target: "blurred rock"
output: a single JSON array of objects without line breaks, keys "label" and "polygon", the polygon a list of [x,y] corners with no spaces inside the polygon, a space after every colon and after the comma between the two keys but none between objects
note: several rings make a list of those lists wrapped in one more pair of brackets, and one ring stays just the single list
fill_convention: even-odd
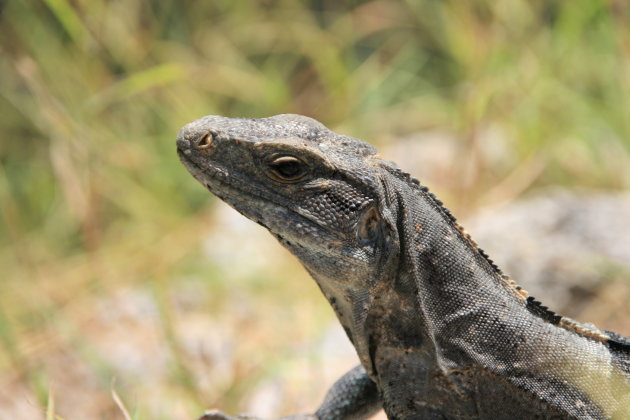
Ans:
[{"label": "blurred rock", "polygon": [[484,209],[463,224],[477,242],[505,272],[534,296],[552,309],[568,316],[605,325],[597,325],[603,328],[617,329],[626,334],[630,333],[629,316],[621,319],[622,314],[629,315],[628,310],[630,298],[630,193],[611,193],[581,190],[566,190],[558,188],[552,188],[534,196],[499,207]]}]

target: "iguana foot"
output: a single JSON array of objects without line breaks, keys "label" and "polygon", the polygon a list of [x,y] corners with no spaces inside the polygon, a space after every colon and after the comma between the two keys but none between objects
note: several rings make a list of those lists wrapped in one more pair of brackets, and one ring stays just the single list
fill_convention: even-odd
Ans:
[{"label": "iguana foot", "polygon": [[[258,417],[246,415],[239,415],[235,417],[230,416],[218,410],[208,410],[197,420],[262,420]],[[317,416],[310,414],[301,414],[299,415],[289,416],[276,420],[318,420]]]}]

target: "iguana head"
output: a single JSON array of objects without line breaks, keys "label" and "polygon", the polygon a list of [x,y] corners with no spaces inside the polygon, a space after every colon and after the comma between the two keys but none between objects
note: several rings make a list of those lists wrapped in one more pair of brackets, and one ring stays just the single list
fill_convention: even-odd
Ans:
[{"label": "iguana head", "polygon": [[297,256],[311,273],[339,279],[352,270],[365,275],[369,274],[387,239],[378,203],[382,202],[382,188],[370,164],[366,164],[376,152],[373,147],[357,139],[332,132],[320,123],[308,117],[287,114],[261,119],[248,119],[207,116],[188,124],[180,130],[177,140],[178,152],[181,160],[194,177],[216,195],[247,217],[267,228],[281,243]]},{"label": "iguana head", "polygon": [[[315,120],[300,115],[279,115],[260,119],[235,119],[216,116],[206,116],[183,127],[177,138],[178,153],[185,166],[198,181],[242,214],[265,227],[298,258],[316,280],[339,314],[344,311],[351,319],[355,308],[345,307],[344,302],[361,302],[349,295],[361,292],[361,281],[366,285],[378,277],[377,271],[385,268],[384,260],[394,254],[395,240],[383,217],[383,189],[373,165],[374,148],[360,140],[334,133]],[[341,322],[348,328],[351,321]]]}]

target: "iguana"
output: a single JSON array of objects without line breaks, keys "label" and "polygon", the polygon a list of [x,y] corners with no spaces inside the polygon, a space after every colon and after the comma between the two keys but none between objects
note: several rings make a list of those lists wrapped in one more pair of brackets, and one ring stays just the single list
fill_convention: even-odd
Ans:
[{"label": "iguana", "polygon": [[[206,116],[183,127],[177,137],[178,155],[190,173],[220,199],[265,228],[304,265],[328,300],[356,350],[361,364],[337,380],[315,414],[295,415],[286,419],[346,420],[367,418],[383,407],[389,419],[630,419],[630,338],[558,315],[549,310],[503,273],[462,228],[447,208],[420,182],[376,154],[376,149],[363,141],[333,132],[311,118],[290,114],[258,119]],[[212,410],[203,419],[230,419],[226,414]]]}]

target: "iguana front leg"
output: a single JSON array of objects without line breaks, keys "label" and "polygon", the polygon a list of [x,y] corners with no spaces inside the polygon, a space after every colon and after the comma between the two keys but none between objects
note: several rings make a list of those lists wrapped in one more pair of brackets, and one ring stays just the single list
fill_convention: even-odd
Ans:
[{"label": "iguana front leg", "polygon": [[[361,365],[359,365],[348,372],[333,384],[315,414],[303,414],[284,417],[277,420],[360,420],[368,418],[382,408],[382,404],[376,385],[369,377]],[[205,413],[199,420],[235,420],[235,418],[226,415],[216,410],[212,410]],[[238,415],[236,420],[259,420],[256,416]]]}]

